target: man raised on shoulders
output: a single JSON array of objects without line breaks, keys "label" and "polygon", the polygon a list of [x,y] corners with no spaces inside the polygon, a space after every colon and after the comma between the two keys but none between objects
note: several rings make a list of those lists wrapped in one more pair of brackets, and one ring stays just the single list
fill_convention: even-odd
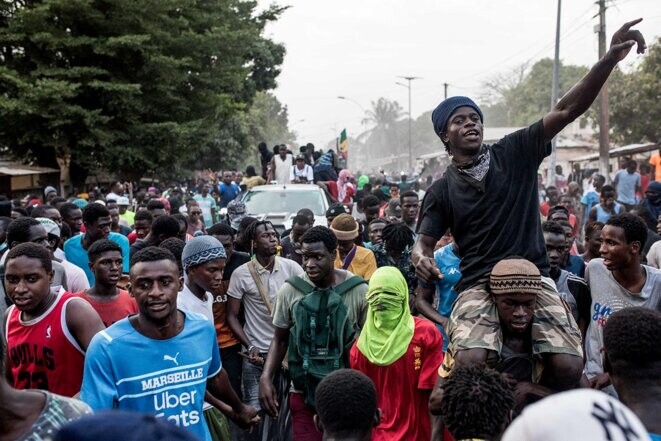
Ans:
[{"label": "man raised on shoulders", "polygon": [[449,227],[457,242],[461,264],[462,279],[455,288],[459,293],[448,324],[449,348],[456,356],[457,365],[485,362],[490,352],[498,351],[497,345],[501,340],[495,305],[487,290],[489,273],[496,263],[511,255],[521,256],[533,263],[543,276],[542,289],[537,296],[532,331],[533,350],[536,355],[545,355],[547,369],[554,373],[557,389],[576,387],[582,372],[582,353],[580,333],[572,317],[568,315],[551,281],[540,221],[537,181],[537,171],[542,161],[551,151],[549,142],[566,126],[584,113],[593,102],[612,71],[637,43],[638,54],[645,51],[645,42],[640,32],[630,29],[642,19],[627,23],[614,34],[609,51],[558,103],[554,109],[533,125],[508,135],[492,146],[483,145],[483,117],[478,106],[467,97],[453,97],[444,101],[433,111],[432,118],[435,132],[441,139],[453,160],[445,175],[431,186],[424,199],[413,258],[419,278],[430,286],[442,276],[433,257],[434,245]]}]

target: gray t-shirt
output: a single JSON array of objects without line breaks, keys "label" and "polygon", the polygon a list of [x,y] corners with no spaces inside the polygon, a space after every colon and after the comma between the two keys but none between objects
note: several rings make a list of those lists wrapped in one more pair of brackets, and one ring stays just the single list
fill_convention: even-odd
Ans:
[{"label": "gray t-shirt", "polygon": [[636,187],[640,185],[640,174],[636,172],[629,174],[627,170],[621,170],[616,173],[615,178],[617,181],[616,192],[617,190],[617,201],[625,204],[632,205],[637,204],[636,195]]},{"label": "gray t-shirt", "polygon": [[255,260],[257,273],[261,280],[267,295],[271,308],[266,305],[261,296],[254,281],[248,266],[251,262],[241,265],[232,274],[229,285],[227,295],[243,301],[245,313],[245,320],[244,331],[251,344],[255,346],[262,353],[267,352],[275,331],[272,321],[271,312],[274,307],[278,291],[285,283],[289,277],[303,274],[303,268],[293,260],[277,257],[274,266],[272,273],[265,269]]},{"label": "gray t-shirt", "polygon": [[631,293],[620,285],[614,278],[612,274],[604,265],[602,259],[598,258],[590,260],[586,273],[586,278],[592,294],[592,304],[590,321],[586,336],[585,348],[586,356],[585,372],[588,378],[592,377],[603,372],[602,356],[603,340],[603,329],[610,315],[625,308],[632,307],[642,307],[659,310],[661,306],[661,270],[642,265],[646,272],[646,281],[640,293]]}]

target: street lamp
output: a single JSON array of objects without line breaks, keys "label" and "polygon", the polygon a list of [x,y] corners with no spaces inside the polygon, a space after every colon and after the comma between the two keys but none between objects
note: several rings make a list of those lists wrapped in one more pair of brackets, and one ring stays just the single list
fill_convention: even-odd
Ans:
[{"label": "street lamp", "polygon": [[341,100],[345,100],[351,102],[355,104],[364,112],[366,112],[363,106],[355,100],[352,99],[344,96],[337,96],[337,98]]},{"label": "street lamp", "polygon": [[409,76],[397,76],[400,78],[407,80],[407,85],[396,81],[396,84],[407,87],[408,91],[408,105],[409,121],[408,125],[409,145],[408,144],[409,152],[409,172],[413,171],[412,145],[412,124],[411,101],[411,81],[418,79],[421,79],[421,77]]}]

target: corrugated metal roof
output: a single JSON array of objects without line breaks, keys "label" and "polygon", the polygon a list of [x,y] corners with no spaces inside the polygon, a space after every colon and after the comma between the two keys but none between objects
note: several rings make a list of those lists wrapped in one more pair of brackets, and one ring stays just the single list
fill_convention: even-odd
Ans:
[{"label": "corrugated metal roof", "polygon": [[[610,158],[622,156],[629,154],[643,153],[657,149],[661,146],[661,144],[653,143],[647,143],[645,144],[632,144],[612,149],[609,152],[609,156]],[[599,159],[599,153],[594,153],[596,154],[592,154],[570,159],[569,162],[576,162],[593,161]]]},{"label": "corrugated metal roof", "polygon": [[0,175],[18,176],[27,175],[39,174],[52,173],[59,173],[59,169],[50,168],[46,167],[28,166],[24,165],[4,165],[0,167]]}]

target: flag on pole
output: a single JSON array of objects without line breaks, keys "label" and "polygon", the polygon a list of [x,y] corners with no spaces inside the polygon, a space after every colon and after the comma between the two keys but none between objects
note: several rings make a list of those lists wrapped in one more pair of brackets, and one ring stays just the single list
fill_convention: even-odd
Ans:
[{"label": "flag on pole", "polygon": [[348,141],[346,131],[344,128],[341,132],[339,140],[339,150],[342,154],[347,155],[348,153],[348,146],[349,148]]}]

